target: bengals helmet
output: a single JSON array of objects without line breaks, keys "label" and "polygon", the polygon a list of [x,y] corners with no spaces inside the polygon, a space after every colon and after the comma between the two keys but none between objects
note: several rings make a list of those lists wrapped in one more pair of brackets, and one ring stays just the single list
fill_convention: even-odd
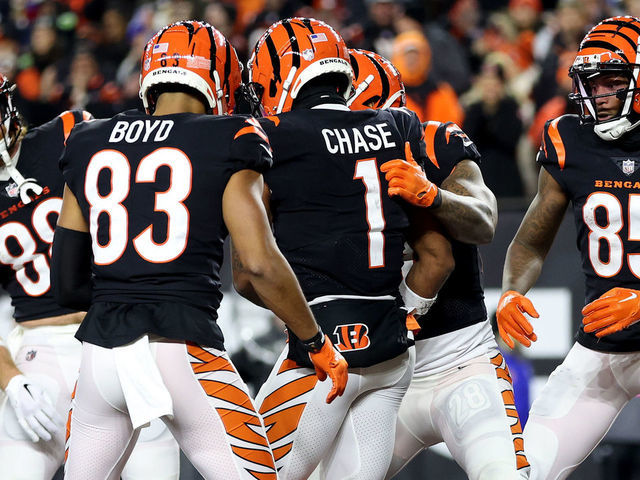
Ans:
[{"label": "bengals helmet", "polygon": [[15,89],[15,85],[10,83],[8,79],[2,74],[0,74],[0,123],[2,127],[2,142],[0,145],[0,155],[2,160],[6,165],[10,163],[10,151],[15,144],[19,141],[20,135],[23,128],[23,122],[13,102],[13,92]]},{"label": "bengals helmet", "polygon": [[[620,16],[606,19],[592,28],[581,42],[578,53],[569,71],[574,83],[574,93],[569,95],[570,99],[576,102],[580,108],[580,117],[583,122],[594,122],[594,132],[603,139],[609,141],[617,139],[640,124],[640,90],[638,86],[638,77],[640,69],[640,47],[638,42],[640,34],[640,19],[630,16]],[[591,81],[599,75],[617,74],[628,79],[628,87],[616,92],[596,95],[591,92]],[[597,116],[596,99],[600,97],[614,95],[624,102],[618,115],[610,119],[599,121]]]},{"label": "bengals helmet", "polygon": [[140,96],[148,113],[153,113],[158,93],[158,86],[180,85],[193,89],[201,95],[208,112],[220,115],[231,112],[234,105],[234,93],[240,84],[242,67],[234,48],[220,32],[206,22],[196,21],[180,21],[167,26],[160,30],[146,45],[143,52],[140,79]]},{"label": "bengals helmet", "polygon": [[354,73],[354,78],[352,88],[352,94],[346,103],[352,110],[381,109],[404,106],[406,102],[405,90],[399,71],[387,59],[376,53],[370,51],[358,49],[349,49],[350,60]]},{"label": "bengals helmet", "polygon": [[262,103],[266,114],[272,115],[291,110],[293,102],[303,86],[313,79],[325,74],[337,74],[340,79],[339,92],[346,100],[351,92],[353,74],[346,45],[341,36],[329,25],[321,21],[309,18],[289,18],[273,24],[258,41],[248,63],[249,79]]}]

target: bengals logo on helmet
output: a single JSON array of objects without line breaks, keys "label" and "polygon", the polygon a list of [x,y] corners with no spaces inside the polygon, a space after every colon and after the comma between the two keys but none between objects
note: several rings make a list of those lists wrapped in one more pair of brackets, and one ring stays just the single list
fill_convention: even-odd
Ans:
[{"label": "bengals logo on helmet", "polygon": [[405,89],[399,72],[391,62],[377,53],[359,49],[349,49],[350,61],[355,74],[352,87],[352,94],[346,103],[352,110],[381,109],[392,107],[403,107],[406,103]]},{"label": "bengals logo on helmet", "polygon": [[321,21],[309,18],[288,18],[271,25],[257,43],[248,62],[249,80],[255,88],[267,115],[273,115],[290,110],[295,99],[303,86],[311,80],[325,74],[336,73],[340,79],[339,90],[345,99],[349,96],[353,74],[346,45],[341,36],[329,25]]},{"label": "bengals logo on helmet", "polygon": [[167,26],[160,30],[145,46],[142,57],[142,68],[140,78],[140,96],[147,111],[152,114],[155,106],[154,86],[170,84],[180,84],[195,90],[201,95],[209,111],[216,114],[230,113],[234,106],[234,93],[241,83],[241,66],[236,51],[222,34],[206,22],[196,21],[180,21]]},{"label": "bengals logo on helmet", "polygon": [[[605,19],[590,30],[581,42],[578,53],[569,72],[574,81],[574,91],[569,97],[579,105],[581,121],[595,122],[594,131],[604,140],[614,140],[635,127],[640,120],[640,93],[638,89],[638,73],[640,69],[640,48],[638,41],[640,34],[640,19],[630,16],[620,16]],[[596,76],[609,74],[618,75],[628,79],[628,87],[605,95],[615,95],[624,100],[621,110],[617,116],[599,122],[595,100],[598,96],[592,94],[590,83]]]},{"label": "bengals logo on helmet", "polygon": [[358,350],[362,350],[368,348],[370,344],[370,339],[368,335],[368,326],[359,322],[354,324],[345,324],[336,326],[333,332],[337,341],[335,344],[336,348],[341,352]]}]

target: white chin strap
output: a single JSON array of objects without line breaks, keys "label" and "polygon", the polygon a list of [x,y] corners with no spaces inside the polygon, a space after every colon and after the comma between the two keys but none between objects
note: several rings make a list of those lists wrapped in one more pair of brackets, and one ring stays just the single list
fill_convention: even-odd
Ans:
[{"label": "white chin strap", "polygon": [[18,147],[17,151],[13,157],[10,156],[6,148],[6,144],[0,146],[0,156],[4,163],[4,167],[13,181],[17,184],[21,201],[25,204],[32,202],[29,192],[37,196],[42,193],[43,189],[37,182],[36,178],[29,178],[25,179],[20,173],[15,166],[21,150],[21,143]]}]

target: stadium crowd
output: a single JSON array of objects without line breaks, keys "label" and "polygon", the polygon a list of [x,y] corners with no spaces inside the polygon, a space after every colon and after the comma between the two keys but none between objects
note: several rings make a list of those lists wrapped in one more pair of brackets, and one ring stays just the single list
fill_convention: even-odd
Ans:
[{"label": "stadium crowd", "polygon": [[589,27],[603,18],[616,14],[640,15],[640,0],[429,0],[245,0],[241,1],[165,0],[131,2],[118,0],[12,0],[0,3],[0,71],[18,84],[18,106],[30,124],[39,126],[61,112],[73,108],[89,110],[96,118],[109,117],[120,111],[142,105],[138,96],[139,51],[152,34],[161,26],[177,20],[201,18],[212,24],[231,40],[243,61],[263,30],[278,19],[297,14],[325,20],[341,33],[350,47],[373,50],[391,59],[401,72],[408,93],[408,106],[424,120],[455,121],[474,139],[483,156],[482,169],[488,185],[499,199],[529,197],[535,192],[537,173],[534,159],[545,120],[575,109],[566,98],[572,87],[567,72],[577,46]]},{"label": "stadium crowd", "polygon": [[212,24],[231,40],[243,62],[261,33],[273,22],[288,16],[299,15],[322,19],[338,29],[350,47],[373,50],[391,59],[400,71],[407,89],[408,107],[417,112],[422,120],[455,121],[476,143],[483,156],[482,168],[487,184],[505,206],[512,198],[530,198],[535,192],[537,173],[534,159],[545,121],[575,108],[566,98],[572,87],[567,71],[580,41],[589,28],[603,18],[616,14],[640,15],[640,0],[276,0],[172,0],[140,1],[108,0],[13,0],[0,2],[0,71],[17,84],[18,107],[30,125],[40,125],[66,109],[85,109],[99,119],[142,104],[138,96],[140,50],[158,27],[181,19],[200,18]]}]

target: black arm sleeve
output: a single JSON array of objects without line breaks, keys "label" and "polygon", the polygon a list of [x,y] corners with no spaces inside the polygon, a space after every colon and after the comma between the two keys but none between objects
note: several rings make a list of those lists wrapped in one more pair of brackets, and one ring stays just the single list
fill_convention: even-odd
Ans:
[{"label": "black arm sleeve", "polygon": [[51,283],[54,297],[57,303],[61,306],[83,311],[87,311],[91,304],[92,292],[92,280],[91,265],[92,261],[91,238],[89,233],[67,229],[57,225],[55,229],[51,262]]}]

